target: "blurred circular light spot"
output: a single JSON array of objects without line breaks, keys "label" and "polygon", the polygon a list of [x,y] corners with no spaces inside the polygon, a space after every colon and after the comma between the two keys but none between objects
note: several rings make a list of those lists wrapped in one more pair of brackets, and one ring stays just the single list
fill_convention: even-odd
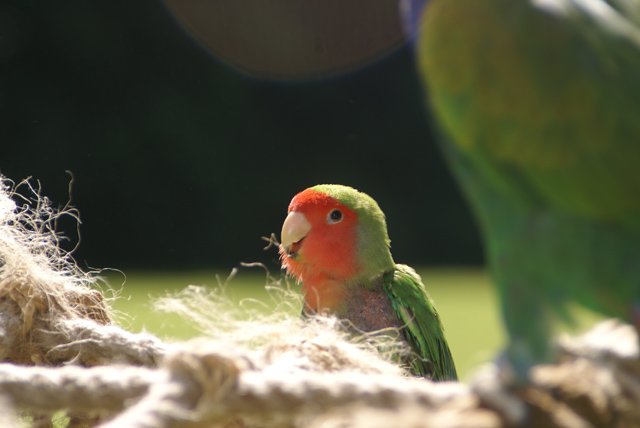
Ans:
[{"label": "blurred circular light spot", "polygon": [[399,12],[398,0],[165,0],[166,5],[183,27],[220,60],[254,77],[284,80],[316,78],[353,70],[382,57],[392,51],[403,42],[404,37]]}]

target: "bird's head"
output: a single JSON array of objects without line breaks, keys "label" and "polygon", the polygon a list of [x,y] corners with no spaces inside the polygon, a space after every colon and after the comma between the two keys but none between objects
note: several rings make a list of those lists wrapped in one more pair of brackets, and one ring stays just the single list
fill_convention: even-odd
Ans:
[{"label": "bird's head", "polygon": [[280,253],[283,268],[287,270],[289,274],[303,282],[310,281],[332,280],[347,284],[369,279],[393,268],[393,261],[391,257],[385,218],[377,203],[369,196],[350,187],[339,185],[319,185],[307,189],[297,194],[290,203],[287,216],[282,227]]}]

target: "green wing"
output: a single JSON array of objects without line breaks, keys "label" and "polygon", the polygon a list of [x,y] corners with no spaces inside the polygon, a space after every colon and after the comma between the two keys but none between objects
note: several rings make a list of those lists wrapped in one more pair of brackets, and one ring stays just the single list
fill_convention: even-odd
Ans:
[{"label": "green wing", "polygon": [[385,274],[383,286],[391,301],[395,311],[405,326],[403,330],[404,336],[417,356],[411,362],[412,371],[416,374],[429,377],[435,381],[458,380],[455,365],[448,344],[444,335],[444,328],[431,298],[428,294],[419,275],[409,266],[398,264],[395,270]]}]

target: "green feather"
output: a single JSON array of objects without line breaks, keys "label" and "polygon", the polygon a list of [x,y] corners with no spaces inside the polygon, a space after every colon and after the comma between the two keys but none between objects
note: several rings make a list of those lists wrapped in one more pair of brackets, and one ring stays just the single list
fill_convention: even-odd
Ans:
[{"label": "green feather", "polygon": [[[640,78],[640,2],[636,0],[609,2],[602,0],[480,0],[434,0],[427,7],[419,51],[421,67],[428,86],[435,112],[457,149],[476,159],[476,168],[490,168],[491,179],[506,192],[559,209],[640,230],[640,179],[637,165],[640,158]],[[623,4],[636,13],[624,13]]]},{"label": "green feather", "polygon": [[417,374],[429,377],[436,381],[457,380],[456,368],[446,339],[444,335],[444,328],[433,302],[426,290],[421,278],[411,267],[401,264],[397,264],[394,270],[385,274],[383,280],[383,287],[390,299],[395,311],[404,324],[403,333],[406,340],[410,345],[414,353],[411,363],[412,371]]}]

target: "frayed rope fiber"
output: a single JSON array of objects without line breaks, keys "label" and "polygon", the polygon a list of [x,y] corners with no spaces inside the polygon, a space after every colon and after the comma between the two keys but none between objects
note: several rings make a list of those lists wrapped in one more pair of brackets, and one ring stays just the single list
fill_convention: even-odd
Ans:
[{"label": "frayed rope fiber", "polygon": [[[0,330],[2,334],[0,341],[0,356],[2,360],[25,364],[47,364],[59,362],[49,360],[48,355],[51,345],[57,341],[68,342],[65,332],[60,324],[61,320],[90,319],[100,324],[109,324],[111,320],[108,307],[101,292],[89,286],[96,281],[94,277],[79,270],[69,255],[59,247],[59,237],[55,231],[55,224],[59,217],[66,215],[77,217],[73,209],[57,211],[53,209],[49,200],[42,196],[26,181],[14,186],[8,179],[0,178],[0,315]],[[17,188],[27,189],[25,195],[18,193]]]},{"label": "frayed rope fiber", "polygon": [[[47,426],[54,411],[66,411],[69,426],[132,427],[309,427],[314,428],[363,427],[372,428],[395,427],[481,428],[519,426],[572,428],[604,426],[627,427],[640,426],[640,360],[636,333],[630,326],[614,321],[603,322],[581,337],[559,340],[561,358],[557,364],[534,367],[529,386],[508,388],[500,385],[500,373],[493,364],[480,371],[469,386],[461,383],[437,383],[407,376],[405,369],[393,363],[404,349],[385,335],[354,337],[335,317],[315,316],[304,320],[279,307],[269,314],[243,312],[216,290],[190,286],[177,295],[159,299],[157,308],[181,314],[198,326],[203,336],[192,341],[167,343],[149,334],[129,332],[112,322],[108,302],[97,287],[97,276],[79,271],[69,254],[59,248],[54,222],[62,215],[78,216],[73,209],[53,210],[49,201],[25,181],[17,186],[3,178],[0,198],[0,426],[17,426],[32,420],[35,426]],[[283,305],[296,304],[293,295],[280,287],[277,297]]]}]

